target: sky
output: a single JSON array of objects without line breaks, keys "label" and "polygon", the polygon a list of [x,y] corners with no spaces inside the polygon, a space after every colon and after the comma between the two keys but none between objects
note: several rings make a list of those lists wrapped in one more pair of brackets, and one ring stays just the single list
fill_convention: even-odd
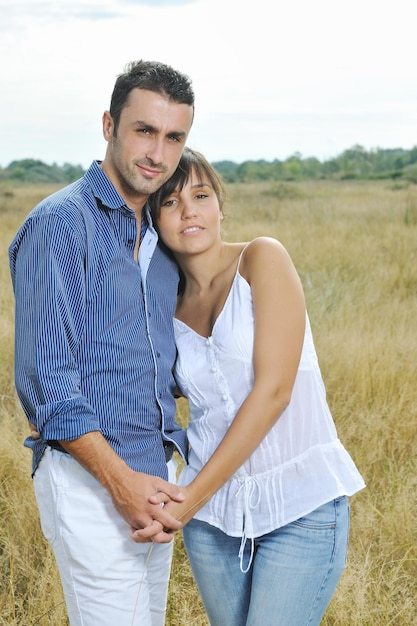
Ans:
[{"label": "sky", "polygon": [[187,145],[204,153],[210,161],[284,160],[295,153],[325,161],[358,144],[367,150],[397,148],[410,149],[417,145],[417,68],[415,44],[414,0],[202,0],[0,0],[0,168],[18,159],[32,158],[60,165],[69,163],[87,168],[93,159],[103,159],[106,147],[101,128],[102,113],[108,108],[115,79],[129,61],[140,59],[163,61],[192,77],[196,99],[195,121]]}]

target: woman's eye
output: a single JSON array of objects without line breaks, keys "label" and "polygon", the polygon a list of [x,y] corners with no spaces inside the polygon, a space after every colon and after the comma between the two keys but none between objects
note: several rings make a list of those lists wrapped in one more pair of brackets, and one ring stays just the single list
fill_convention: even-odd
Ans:
[{"label": "woman's eye", "polygon": [[164,201],[162,204],[163,207],[169,207],[167,208],[174,206],[174,205],[176,201],[175,199],[171,199]]}]

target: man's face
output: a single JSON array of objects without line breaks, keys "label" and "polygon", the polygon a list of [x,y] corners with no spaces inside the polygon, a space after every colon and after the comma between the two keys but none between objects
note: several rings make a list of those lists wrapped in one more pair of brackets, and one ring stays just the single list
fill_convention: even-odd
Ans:
[{"label": "man's face", "polygon": [[103,169],[127,203],[131,208],[140,210],[149,195],[160,187],[174,172],[181,156],[193,119],[193,106],[177,103],[151,91],[135,88],[130,93],[127,104],[122,110],[118,127],[115,134],[113,120],[109,112],[105,112],[103,119],[103,134],[108,143],[106,157],[103,163]]}]

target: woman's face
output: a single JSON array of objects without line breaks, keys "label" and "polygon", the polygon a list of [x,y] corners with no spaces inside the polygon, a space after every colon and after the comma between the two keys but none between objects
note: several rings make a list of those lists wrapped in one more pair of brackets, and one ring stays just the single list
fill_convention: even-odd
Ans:
[{"label": "woman's face", "polygon": [[196,254],[203,251],[209,247],[216,241],[220,239],[220,223],[223,216],[219,206],[219,201],[209,181],[205,178],[201,179],[196,177],[193,170],[182,190],[176,190],[170,195],[163,199],[158,222],[158,228],[160,236],[166,245],[177,255]]}]

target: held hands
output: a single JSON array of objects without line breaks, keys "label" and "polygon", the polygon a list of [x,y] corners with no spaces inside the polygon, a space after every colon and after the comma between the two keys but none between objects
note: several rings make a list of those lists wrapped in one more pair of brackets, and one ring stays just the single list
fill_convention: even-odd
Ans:
[{"label": "held hands", "polygon": [[[180,504],[184,500],[184,496],[177,486],[158,477],[136,472],[132,475],[133,481],[132,486],[127,485],[129,494],[129,501],[124,501],[124,497],[113,498],[113,502],[121,515],[129,522],[132,540],[138,543],[149,542],[153,540],[153,535],[162,531],[158,537],[158,543],[167,543],[173,540],[174,532],[182,528],[182,524],[162,503]],[[142,535],[142,530],[152,528],[152,530]]]},{"label": "held hands", "polygon": [[163,508],[163,510],[176,520],[176,527],[164,527],[159,521],[155,519],[147,526],[141,529],[132,529],[131,538],[136,542],[141,543],[151,541],[157,543],[165,543],[171,540],[175,531],[178,530],[177,524],[180,523],[182,528],[192,517],[198,507],[191,504],[192,500],[190,486],[181,486],[181,493],[184,498],[183,502],[175,501],[166,494],[161,491],[152,495],[149,499],[149,502]]}]

